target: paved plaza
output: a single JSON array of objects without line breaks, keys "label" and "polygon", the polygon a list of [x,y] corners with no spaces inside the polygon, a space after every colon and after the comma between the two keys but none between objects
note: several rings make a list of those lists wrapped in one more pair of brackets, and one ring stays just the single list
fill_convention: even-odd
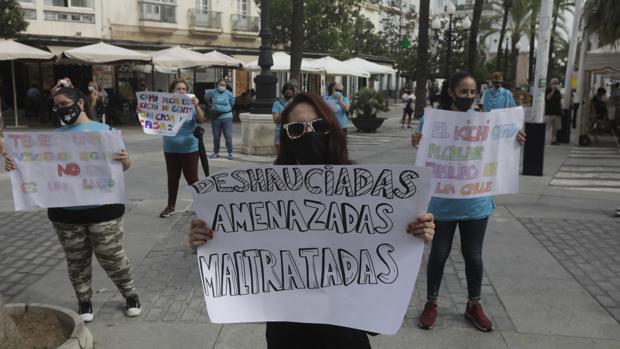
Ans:
[{"label": "paved plaza", "polygon": [[[620,218],[613,218],[611,213],[620,203],[620,151],[595,145],[591,148],[574,148],[568,145],[546,147],[544,177],[520,177],[520,194],[496,197],[497,209],[489,222],[484,251],[485,272],[482,290],[483,305],[497,327],[493,332],[483,333],[474,329],[463,317],[466,300],[464,265],[457,238],[446,267],[439,298],[439,323],[433,331],[423,331],[416,327],[417,318],[424,304],[426,285],[426,261],[422,264],[414,292],[400,331],[395,336],[378,336],[371,339],[374,348],[620,348]],[[189,222],[193,217],[189,192],[179,192],[178,213],[167,219],[157,218],[166,200],[166,177],[160,138],[142,134],[137,128],[126,127],[121,129],[133,162],[132,169],[126,173],[128,208],[125,218],[125,246],[132,263],[143,307],[141,317],[128,319],[123,314],[124,301],[100,267],[96,265],[93,279],[95,320],[89,324],[97,349],[128,348],[265,348],[264,324],[218,325],[210,323],[204,304],[195,258],[186,241]],[[62,250],[44,212],[13,212],[8,175],[3,172],[0,176],[0,289],[11,302],[48,303],[75,309],[75,298],[68,279]],[[409,143],[411,129],[400,129],[396,112],[392,112],[383,127],[373,134],[348,133],[351,156],[356,163],[413,164],[416,150]],[[269,163],[273,158],[250,157],[235,153],[235,160],[218,159],[211,162],[212,171],[252,163]],[[241,129],[237,123],[234,130],[237,150]]]}]

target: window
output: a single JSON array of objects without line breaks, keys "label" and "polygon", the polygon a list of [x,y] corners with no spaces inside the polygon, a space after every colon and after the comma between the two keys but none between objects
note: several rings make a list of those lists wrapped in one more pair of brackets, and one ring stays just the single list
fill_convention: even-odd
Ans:
[{"label": "window", "polygon": [[25,20],[26,19],[36,19],[36,10],[32,9],[23,9],[22,7],[22,12]]},{"label": "window", "polygon": [[18,1],[22,4],[30,4],[34,5],[35,3],[35,1],[33,0],[20,0]]},{"label": "window", "polygon": [[238,9],[237,10],[239,15],[246,16],[250,15],[249,14],[249,0],[237,0]]},{"label": "window", "polygon": [[209,7],[208,4],[209,0],[196,0],[196,9],[202,12],[207,12],[209,11]]},{"label": "window", "polygon": [[150,0],[148,1],[140,1],[140,20],[147,21],[153,21],[169,23],[176,23],[176,0]]},{"label": "window", "polygon": [[44,4],[47,6],[63,7],[72,8],[70,7],[83,8],[93,8],[94,6],[94,0],[45,0]]},{"label": "window", "polygon": [[48,11],[44,11],[45,20],[52,21],[76,22],[83,23],[95,23],[94,15],[88,14],[70,13],[64,12]]}]

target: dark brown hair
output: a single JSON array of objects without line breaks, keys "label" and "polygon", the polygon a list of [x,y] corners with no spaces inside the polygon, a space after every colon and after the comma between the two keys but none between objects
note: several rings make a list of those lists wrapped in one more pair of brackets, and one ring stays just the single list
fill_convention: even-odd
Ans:
[{"label": "dark brown hair", "polygon": [[171,82],[169,90],[170,92],[174,92],[175,88],[177,84],[181,83],[185,84],[186,88],[186,90],[189,94],[190,88],[190,87],[186,80],[182,79],[176,79]]},{"label": "dark brown hair", "polygon": [[[327,164],[338,165],[347,165],[352,163],[348,158],[348,152],[345,135],[333,111],[323,100],[319,95],[302,92],[293,97],[281,114],[281,124],[283,125],[289,122],[289,116],[292,110],[300,104],[306,103],[311,105],[319,118],[324,120],[329,131],[329,140]],[[297,160],[289,149],[291,140],[288,137],[284,128],[280,135],[280,149],[277,157],[275,161],[275,165],[297,165]]]}]

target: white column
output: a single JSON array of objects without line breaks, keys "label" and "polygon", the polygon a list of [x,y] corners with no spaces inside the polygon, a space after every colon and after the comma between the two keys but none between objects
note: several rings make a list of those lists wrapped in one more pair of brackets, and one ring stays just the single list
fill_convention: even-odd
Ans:
[{"label": "white column", "polygon": [[565,76],[564,83],[564,96],[562,105],[564,110],[570,110],[571,106],[571,80],[574,67],[576,50],[578,42],[577,38],[578,38],[579,27],[581,20],[581,16],[582,0],[575,0],[574,17],[572,30],[570,43],[569,48],[568,57]]},{"label": "white column", "polygon": [[538,43],[536,58],[534,86],[533,91],[533,100],[532,113],[534,122],[543,124],[545,101],[545,91],[547,84],[546,78],[551,34],[551,25],[553,10],[553,0],[542,0],[539,18]]}]

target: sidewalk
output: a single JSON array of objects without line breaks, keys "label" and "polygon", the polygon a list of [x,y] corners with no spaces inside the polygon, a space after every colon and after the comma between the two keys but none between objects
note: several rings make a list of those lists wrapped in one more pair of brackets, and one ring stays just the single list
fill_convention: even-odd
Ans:
[{"label": "sidewalk", "polygon": [[[611,148],[573,148],[569,146],[549,146],[545,154],[545,177],[520,177],[520,194],[497,197],[497,209],[490,221],[484,249],[485,273],[483,284],[483,303],[497,329],[490,333],[482,333],[472,328],[462,317],[466,299],[464,268],[457,241],[447,264],[440,294],[440,316],[438,326],[431,332],[416,328],[417,317],[422,309],[425,292],[425,263],[423,263],[407,314],[397,335],[372,337],[373,348],[620,348],[620,219],[611,217],[611,213],[620,203],[616,190],[620,189],[620,152]],[[265,348],[264,324],[216,325],[208,322],[194,257],[184,244],[192,212],[181,212],[169,219],[159,219],[156,215],[163,207],[165,188],[163,165],[157,142],[136,132],[127,144],[136,156],[134,167],[127,175],[129,204],[125,225],[125,246],[133,264],[144,310],[140,318],[128,319],[122,315],[123,301],[113,285],[98,265],[94,266],[95,321],[88,325],[94,337],[97,349],[126,348]],[[4,289],[10,303],[24,301],[49,303],[75,309],[75,302],[60,250],[44,213],[0,212],[3,224],[0,233],[0,289]],[[410,129],[400,129],[399,119],[391,119],[375,134],[350,133],[351,158],[357,163],[379,163],[412,164],[416,156],[409,142]],[[213,163],[215,168],[238,166],[245,162],[237,160]],[[188,207],[189,195],[180,192],[178,208]],[[563,182],[567,176],[578,177],[585,173],[591,178],[576,178],[579,182]],[[11,211],[10,202],[3,201],[0,210]],[[4,194],[7,180],[0,178]]]}]

